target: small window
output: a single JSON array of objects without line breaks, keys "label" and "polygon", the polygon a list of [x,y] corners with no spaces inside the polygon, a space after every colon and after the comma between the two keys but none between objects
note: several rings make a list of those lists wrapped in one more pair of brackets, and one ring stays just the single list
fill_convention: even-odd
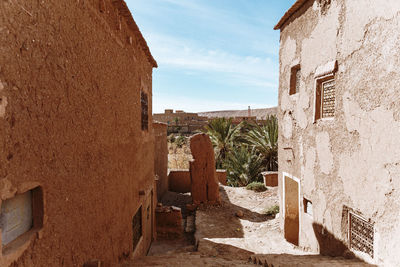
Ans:
[{"label": "small window", "polygon": [[351,249],[365,253],[369,255],[373,258],[374,256],[374,225],[363,218],[349,211],[349,235],[350,247]]},{"label": "small window", "polygon": [[0,219],[0,225],[2,232],[2,246],[6,245],[24,233],[29,231],[33,226],[32,203],[32,191],[25,192],[27,193],[16,195],[15,197],[6,200],[2,203]]},{"label": "small window", "polygon": [[132,224],[133,240],[133,251],[135,250],[142,236],[142,207],[140,207],[134,216],[132,220]]},{"label": "small window", "polygon": [[[43,227],[43,195],[42,188],[39,186],[23,193],[15,195],[11,198],[4,200],[1,204],[0,219],[1,241],[0,247],[3,254],[7,253],[11,253],[18,249],[26,241],[28,236],[34,234]],[[22,239],[18,238],[22,237]]]},{"label": "small window", "polygon": [[141,93],[141,126],[142,130],[147,131],[148,129],[148,97],[146,93],[142,92]]},{"label": "small window", "polygon": [[297,65],[291,68],[290,84],[290,88],[289,93],[291,95],[298,93],[300,89],[301,74],[301,70],[300,65]]},{"label": "small window", "polygon": [[313,215],[313,211],[312,202],[309,200],[305,198],[303,198],[303,202],[304,212],[305,213],[312,216]]},{"label": "small window", "polygon": [[332,75],[330,77],[323,79],[317,80],[316,97],[315,116],[315,120],[323,118],[331,118],[335,116],[335,81]]}]

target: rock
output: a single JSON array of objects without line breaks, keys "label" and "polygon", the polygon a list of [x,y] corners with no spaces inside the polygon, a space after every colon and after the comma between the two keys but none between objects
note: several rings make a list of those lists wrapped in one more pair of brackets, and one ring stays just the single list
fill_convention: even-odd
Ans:
[{"label": "rock", "polygon": [[244,214],[240,209],[239,211],[237,211],[235,215],[240,218],[241,218],[245,215]]}]

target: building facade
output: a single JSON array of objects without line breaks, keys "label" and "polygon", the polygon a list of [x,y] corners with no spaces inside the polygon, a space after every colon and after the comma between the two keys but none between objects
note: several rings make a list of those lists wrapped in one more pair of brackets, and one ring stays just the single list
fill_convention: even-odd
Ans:
[{"label": "building facade", "polygon": [[400,72],[398,68],[400,61],[400,2],[396,0],[381,1],[365,0],[297,0],[274,28],[280,30],[280,74],[278,119],[279,123],[279,183],[282,225],[287,240],[304,248],[327,255],[340,255],[352,253],[368,262],[392,266],[400,266],[400,160],[400,89]]},{"label": "building facade", "polygon": [[23,1],[18,4],[14,1],[0,1],[0,196],[1,202],[0,225],[1,230],[0,255],[0,266],[79,266],[99,260],[112,265],[124,258],[146,254],[154,235],[154,205],[156,201],[154,187],[154,139],[152,123],[152,69],[157,66],[147,46],[124,1],[98,0],[80,1]]},{"label": "building facade", "polygon": [[200,116],[196,113],[188,113],[181,110],[176,110],[175,113],[172,109],[168,109],[163,113],[159,113],[153,114],[154,120],[159,122],[166,123],[168,127],[168,134],[175,133],[191,134],[198,130],[201,130],[207,123],[207,117]]}]

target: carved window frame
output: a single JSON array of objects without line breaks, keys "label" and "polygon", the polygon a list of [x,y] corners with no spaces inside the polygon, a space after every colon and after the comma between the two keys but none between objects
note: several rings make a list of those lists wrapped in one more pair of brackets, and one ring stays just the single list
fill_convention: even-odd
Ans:
[{"label": "carved window frame", "polygon": [[[313,118],[314,124],[318,121],[331,121],[335,119],[336,113],[336,84],[337,60],[326,63],[328,64],[318,67],[314,77],[315,81],[314,90],[314,107]],[[323,117],[323,96],[324,98],[323,89],[325,84],[332,81],[335,83],[334,86],[334,98],[333,102],[334,108],[334,112],[333,116]]]}]

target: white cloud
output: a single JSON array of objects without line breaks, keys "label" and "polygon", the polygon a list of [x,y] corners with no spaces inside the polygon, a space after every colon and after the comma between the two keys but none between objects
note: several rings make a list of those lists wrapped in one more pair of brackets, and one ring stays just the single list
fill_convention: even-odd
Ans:
[{"label": "white cloud", "polygon": [[219,50],[209,50],[198,47],[190,41],[180,38],[175,38],[158,34],[151,34],[147,37],[151,48],[152,52],[158,63],[159,68],[168,67],[172,67],[182,69],[182,71],[196,71],[223,75],[227,76],[237,84],[260,87],[268,87],[277,88],[278,83],[277,70],[271,59],[267,57],[264,58],[252,56],[242,56],[229,53]]}]

